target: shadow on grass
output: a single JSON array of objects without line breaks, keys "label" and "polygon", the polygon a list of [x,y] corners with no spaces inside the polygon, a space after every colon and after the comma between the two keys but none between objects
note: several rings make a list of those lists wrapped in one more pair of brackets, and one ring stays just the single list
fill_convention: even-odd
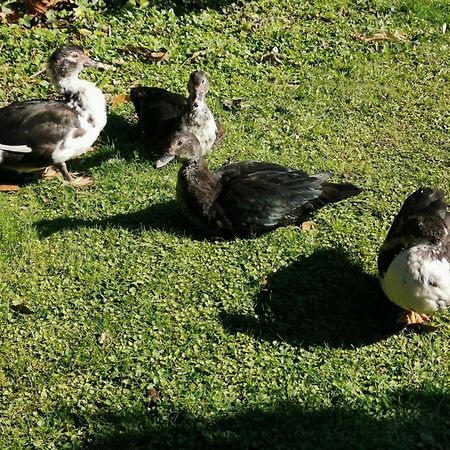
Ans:
[{"label": "shadow on grass", "polygon": [[140,158],[152,161],[156,161],[161,155],[151,151],[150,147],[143,143],[139,136],[137,124],[132,124],[124,117],[113,113],[109,113],[107,123],[99,138],[99,142],[104,146],[108,147],[108,151],[102,151],[89,154],[87,158],[83,160],[83,167],[89,167],[100,166],[103,162],[111,157],[111,149],[122,158],[128,161],[135,160],[138,154]]},{"label": "shadow on grass", "polygon": [[383,339],[397,330],[396,321],[399,309],[384,296],[377,278],[366,274],[360,267],[349,260],[344,252],[337,249],[316,251],[313,255],[301,259],[271,275],[256,299],[255,316],[221,313],[221,320],[225,328],[231,332],[245,332],[257,338],[269,340],[281,339],[294,344],[306,346],[325,345],[348,348],[369,344]]},{"label": "shadow on grass", "polygon": [[168,202],[155,204],[141,210],[129,213],[118,214],[101,219],[86,219],[63,217],[55,219],[38,221],[34,223],[41,238],[45,238],[52,234],[66,229],[71,230],[79,228],[97,228],[104,229],[118,227],[140,232],[144,230],[158,230],[182,236],[188,236],[194,239],[203,240],[207,238],[199,232],[184,216],[174,199]]},{"label": "shadow on grass", "polygon": [[[307,410],[294,403],[280,402],[253,409],[246,409],[232,413],[228,412],[218,419],[195,418],[183,411],[174,411],[165,425],[159,416],[157,405],[150,409],[120,416],[108,415],[87,419],[97,424],[102,423],[103,433],[91,437],[91,443],[83,448],[92,450],[121,449],[125,450],[164,449],[311,449],[333,450],[340,449],[406,450],[421,448],[437,450],[450,448],[450,432],[448,426],[450,415],[450,398],[448,394],[437,392],[423,392],[418,390],[412,392],[402,391],[392,393],[392,397],[357,408],[334,407],[318,410]],[[368,410],[389,418],[381,419],[372,417]],[[336,399],[340,405],[345,404],[344,399]]]}]

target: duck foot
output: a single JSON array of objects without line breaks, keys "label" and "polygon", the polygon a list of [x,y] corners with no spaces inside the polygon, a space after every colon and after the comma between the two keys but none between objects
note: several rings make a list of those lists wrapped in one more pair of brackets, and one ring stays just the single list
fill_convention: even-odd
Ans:
[{"label": "duck foot", "polygon": [[425,322],[430,320],[428,316],[424,314],[417,313],[414,311],[404,311],[400,316],[396,322],[400,324],[409,329],[416,329],[427,332],[431,332],[435,331],[439,328]]},{"label": "duck foot", "polygon": [[426,321],[430,320],[428,316],[424,314],[420,314],[415,312],[415,311],[410,310],[412,311],[406,311],[402,312],[397,321],[397,323],[405,325],[409,325],[420,324],[424,323]]},{"label": "duck foot", "polygon": [[70,174],[65,163],[62,163],[56,166],[64,178],[64,184],[74,187],[88,187],[94,185],[94,180],[90,177],[82,175],[82,176],[75,178]]}]

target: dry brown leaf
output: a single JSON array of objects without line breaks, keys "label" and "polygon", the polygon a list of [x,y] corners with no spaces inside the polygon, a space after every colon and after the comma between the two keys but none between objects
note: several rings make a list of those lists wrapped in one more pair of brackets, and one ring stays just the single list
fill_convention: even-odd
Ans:
[{"label": "dry brown leaf", "polygon": [[234,98],[230,100],[228,99],[224,99],[222,103],[224,107],[224,109],[228,110],[235,109],[245,109],[250,107],[249,103],[245,103],[245,99],[241,97],[237,98]]},{"label": "dry brown leaf", "polygon": [[67,5],[74,4],[73,0],[26,0],[27,5],[29,13],[34,16],[37,16],[46,14],[48,10],[54,9],[54,8]]},{"label": "dry brown leaf", "polygon": [[160,51],[155,52],[151,52],[148,57],[152,62],[158,62],[167,61],[169,58],[169,53],[166,49],[162,48],[161,47]]},{"label": "dry brown leaf", "polygon": [[18,185],[0,184],[0,191],[2,192],[6,192],[19,191],[20,189]]},{"label": "dry brown leaf", "polygon": [[24,304],[12,304],[10,307],[12,310],[20,314],[29,315],[27,314],[32,314],[32,311]]},{"label": "dry brown leaf", "polygon": [[49,166],[43,170],[41,174],[41,178],[50,179],[52,179],[56,178],[60,176],[60,172],[52,166]]},{"label": "dry brown leaf", "polygon": [[301,224],[302,231],[310,231],[315,229],[316,228],[316,224],[312,221],[306,221]]},{"label": "dry brown leaf", "polygon": [[139,59],[147,60],[153,62],[158,62],[167,61],[169,58],[169,54],[168,50],[164,48],[160,48],[158,51],[154,51],[150,50],[146,47],[141,45],[135,46],[127,46],[122,48],[122,50],[129,53]]},{"label": "dry brown leaf", "polygon": [[105,344],[105,342],[106,342],[108,338],[108,334],[104,332],[98,337],[98,343],[101,345]]},{"label": "dry brown leaf", "polygon": [[279,56],[280,55],[278,47],[275,46],[270,53],[262,55],[260,62],[268,62],[280,64],[284,64],[283,63]]},{"label": "dry brown leaf", "polygon": [[210,48],[206,48],[208,49],[204,49],[193,52],[181,65],[182,67],[186,62],[191,61],[202,56],[204,56],[211,52],[213,50]]},{"label": "dry brown leaf", "polygon": [[204,56],[211,51],[209,48],[208,49],[200,50],[193,53],[190,57],[190,59],[194,59],[200,57],[200,56]]},{"label": "dry brown leaf", "polygon": [[127,94],[122,94],[119,94],[112,99],[111,106],[113,107],[119,104],[130,101],[130,96]]},{"label": "dry brown leaf", "polygon": [[149,403],[156,403],[161,399],[161,395],[159,391],[157,389],[153,388],[151,388],[147,393],[147,398]]},{"label": "dry brown leaf", "polygon": [[376,33],[372,35],[363,35],[359,33],[352,34],[352,39],[364,42],[372,42],[395,41],[404,41],[408,39],[406,33],[402,32],[394,31],[396,32],[382,32]]}]

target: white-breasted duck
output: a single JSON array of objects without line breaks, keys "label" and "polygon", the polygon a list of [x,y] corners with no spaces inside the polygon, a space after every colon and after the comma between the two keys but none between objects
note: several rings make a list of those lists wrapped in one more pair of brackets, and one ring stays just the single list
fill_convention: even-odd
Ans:
[{"label": "white-breasted duck", "polygon": [[189,97],[187,99],[181,95],[156,87],[136,87],[131,89],[130,98],[134,105],[138,116],[142,140],[157,153],[165,153],[172,134],[177,131],[184,131],[193,133],[200,142],[200,147],[203,155],[211,151],[222,143],[224,138],[224,130],[220,123],[215,119],[205,100],[206,95],[209,90],[209,82],[203,71],[193,71],[190,76],[188,84]]},{"label": "white-breasted duck", "polygon": [[380,249],[378,259],[378,268],[382,288],[386,295],[391,301],[405,310],[399,320],[402,325],[420,324],[436,311],[450,307],[450,212],[441,189],[424,188],[416,191],[407,198],[393,222],[385,241]]},{"label": "white-breasted duck", "polygon": [[80,72],[86,67],[106,67],[102,63],[92,60],[77,45],[67,45],[55,51],[48,60],[48,71],[52,82],[57,90],[65,96],[65,101],[39,99],[13,103],[0,109],[0,166],[20,172],[30,172],[39,170],[51,165],[57,167],[67,182],[73,185],[86,185],[92,183],[88,177],[73,178],[67,169],[66,162],[86,152],[94,142],[107,122],[106,100],[102,92],[94,83],[79,78]]},{"label": "white-breasted duck", "polygon": [[309,176],[306,172],[271,163],[248,161],[225,165],[214,172],[209,170],[203,156],[199,140],[190,132],[177,132],[172,135],[167,152],[156,164],[160,168],[177,156],[183,163],[178,175],[177,190],[177,199],[185,215],[196,225],[214,235],[244,235],[259,234],[282,226],[301,223],[308,213],[330,203],[336,202],[360,193],[361,189],[349,183],[330,183],[326,181],[332,174],[328,172],[322,172]]}]

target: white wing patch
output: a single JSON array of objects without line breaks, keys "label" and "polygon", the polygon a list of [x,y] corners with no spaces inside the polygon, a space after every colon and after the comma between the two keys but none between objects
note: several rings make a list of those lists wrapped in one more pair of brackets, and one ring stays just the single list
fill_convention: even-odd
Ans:
[{"label": "white wing patch", "polygon": [[30,153],[33,149],[25,145],[12,145],[0,144],[0,150],[5,151],[17,153]]}]

